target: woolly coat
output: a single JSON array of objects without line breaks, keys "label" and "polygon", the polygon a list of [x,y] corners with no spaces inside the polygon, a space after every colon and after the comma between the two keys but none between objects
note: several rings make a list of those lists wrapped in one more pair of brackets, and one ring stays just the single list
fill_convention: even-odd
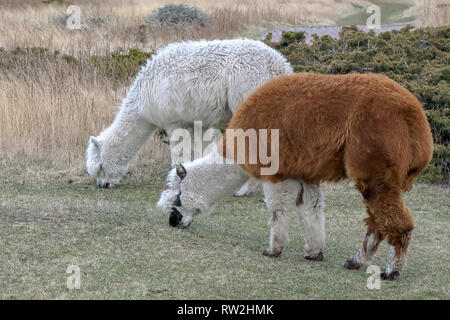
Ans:
[{"label": "woolly coat", "polygon": [[[325,75],[305,73],[278,77],[269,81],[252,94],[240,107],[228,125],[228,129],[279,129],[279,169],[277,174],[270,176],[260,176],[261,163],[241,165],[253,177],[274,182],[289,178],[300,178],[307,183],[317,184],[323,181],[335,181],[348,177],[364,184],[371,180],[385,181],[398,186],[402,190],[409,190],[414,180],[428,164],[432,156],[433,143],[429,125],[423,108],[417,99],[407,90],[392,80],[382,75],[369,74]],[[224,134],[223,143],[227,139]]]}]

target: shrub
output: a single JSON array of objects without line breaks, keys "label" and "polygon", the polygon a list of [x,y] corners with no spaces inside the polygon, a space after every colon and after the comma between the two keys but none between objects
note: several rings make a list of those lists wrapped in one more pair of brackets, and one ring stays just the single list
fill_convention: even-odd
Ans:
[{"label": "shrub", "polygon": [[423,103],[432,131],[435,144],[435,150],[432,163],[424,173],[422,179],[429,182],[440,182],[446,184],[450,184],[450,159],[449,155],[450,123],[450,47],[450,26],[416,29],[408,26],[400,30],[381,33],[377,35],[372,31],[366,33],[354,27],[344,27],[336,40],[326,35],[321,37],[313,36],[312,45],[305,43],[303,36],[289,32],[283,32],[281,40],[276,43],[270,43],[271,35],[267,36],[265,42],[280,51],[291,63],[295,72],[316,72],[334,74],[342,74],[352,72],[369,72],[382,73],[401,84],[410,91]]},{"label": "shrub", "polygon": [[86,23],[89,27],[100,27],[109,23],[109,21],[107,18],[95,16],[91,16],[87,18]]},{"label": "shrub", "polygon": [[30,65],[37,68],[44,61],[49,61],[54,63],[61,59],[59,51],[54,51],[52,52],[46,48],[38,47],[27,47],[23,48],[21,47],[17,47],[12,50],[8,50],[0,49],[0,70],[8,70],[23,66],[24,65]]},{"label": "shrub", "polygon": [[190,7],[185,5],[166,5],[156,10],[150,18],[150,23],[155,22],[159,23],[162,26],[182,26],[186,24],[196,24],[202,27],[206,25],[207,21],[207,15],[200,10],[194,7]]},{"label": "shrub", "polygon": [[62,26],[66,26],[67,20],[70,16],[69,14],[63,13],[56,16],[53,19],[52,17],[52,22],[57,25]]},{"label": "shrub", "polygon": [[91,57],[93,64],[97,67],[107,76],[111,78],[115,81],[119,81],[130,78],[130,77],[134,77],[139,70],[141,66],[145,65],[147,61],[151,56],[154,52],[149,53],[141,51],[137,49],[130,49],[127,54],[116,52],[114,52],[107,56],[93,56]]},{"label": "shrub", "polygon": [[55,3],[59,5],[66,5],[70,4],[70,2],[65,0],[41,0],[41,3],[46,4],[51,4]]}]

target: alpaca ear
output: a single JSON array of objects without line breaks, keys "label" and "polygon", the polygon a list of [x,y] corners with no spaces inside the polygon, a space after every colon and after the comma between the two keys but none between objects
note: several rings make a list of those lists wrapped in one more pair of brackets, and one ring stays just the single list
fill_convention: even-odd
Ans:
[{"label": "alpaca ear", "polygon": [[91,136],[89,140],[89,142],[93,144],[96,147],[94,148],[100,149],[99,143],[96,137]]},{"label": "alpaca ear", "polygon": [[182,164],[178,164],[174,167],[176,167],[176,172],[179,178],[182,180],[186,177],[187,172],[185,168]]}]

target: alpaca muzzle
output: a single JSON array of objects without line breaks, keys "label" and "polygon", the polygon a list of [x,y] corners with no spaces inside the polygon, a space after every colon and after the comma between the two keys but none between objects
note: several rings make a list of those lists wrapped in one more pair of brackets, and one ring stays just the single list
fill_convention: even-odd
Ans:
[{"label": "alpaca muzzle", "polygon": [[110,187],[110,183],[108,182],[97,182],[97,187],[102,188],[108,188]]},{"label": "alpaca muzzle", "polygon": [[182,215],[176,208],[172,208],[172,210],[170,214],[169,223],[172,227],[179,227],[181,223],[183,215],[182,217]]}]

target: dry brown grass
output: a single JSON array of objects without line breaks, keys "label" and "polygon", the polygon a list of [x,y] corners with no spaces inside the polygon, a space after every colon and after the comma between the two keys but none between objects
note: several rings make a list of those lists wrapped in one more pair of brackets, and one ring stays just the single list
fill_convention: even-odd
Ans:
[{"label": "dry brown grass", "polygon": [[[105,25],[89,29],[84,32],[74,32],[67,29],[63,23],[57,21],[65,12],[67,5],[35,5],[41,1],[36,0],[4,1],[4,9],[0,10],[0,29],[4,32],[0,33],[0,45],[4,47],[42,46],[51,49],[55,49],[72,54],[87,47],[91,52],[109,50],[126,47],[137,47],[147,49],[155,49],[166,43],[182,39],[215,38],[234,37],[253,27],[275,24],[293,24],[328,25],[333,24],[337,17],[344,12],[354,9],[350,1],[318,0],[293,1],[285,0],[260,0],[256,2],[249,0],[231,0],[217,1],[199,0],[177,1],[160,0],[150,1],[143,0],[121,1],[114,0],[92,1],[81,0],[75,2],[82,10],[82,20],[86,20],[90,17],[100,17],[108,20]],[[168,3],[182,3],[198,7],[211,16],[211,22],[204,28],[198,28],[188,29],[183,32],[176,32],[169,30],[154,30],[145,44],[141,43],[138,33],[139,28],[156,9]],[[359,3],[366,5],[369,1],[363,0]]]},{"label": "dry brown grass", "polygon": [[442,26],[450,24],[450,0],[423,0],[418,2],[419,24],[423,26]]},{"label": "dry brown grass", "polygon": [[[80,57],[77,63],[72,63],[60,58],[54,58],[51,53],[25,53],[27,54],[12,56],[4,55],[0,61],[0,65],[7,66],[0,74],[0,156],[11,158],[22,156],[36,160],[49,160],[56,164],[74,166],[78,167],[83,164],[84,153],[89,135],[97,134],[104,127],[111,122],[131,80],[122,82],[117,88],[113,81],[94,67],[87,56]],[[161,158],[167,156],[166,147],[156,137],[152,141],[152,147],[147,149],[146,156]]]},{"label": "dry brown grass", "polygon": [[[343,13],[354,9],[352,1],[314,0],[271,0],[249,1],[225,0],[220,2],[204,0],[175,1],[159,0],[152,1],[142,0],[123,1],[113,0],[76,0],[82,11],[82,20],[86,21],[90,17],[101,17],[107,22],[97,26],[90,26],[84,31],[67,29],[60,19],[67,7],[55,4],[45,5],[36,0],[0,0],[0,46],[10,51],[17,47],[41,47],[59,51],[77,58],[78,64],[72,64],[60,59],[28,56],[18,61],[3,61],[8,67],[0,73],[0,156],[13,158],[17,155],[24,155],[32,159],[46,159],[63,166],[83,166],[84,152],[89,136],[98,134],[101,129],[110,123],[132,79],[123,82],[118,85],[92,67],[90,57],[94,54],[104,55],[114,51],[136,48],[147,51],[153,50],[173,41],[192,39],[230,38],[242,35],[255,35],[269,28],[293,25],[331,25]],[[168,3],[183,3],[200,8],[212,18],[206,27],[187,27],[183,29],[169,29],[153,26],[140,31],[140,27],[152,13],[156,9]],[[144,157],[167,157],[167,148],[155,138],[144,153]],[[434,6],[420,6],[418,0],[415,8],[425,8],[431,17],[435,11],[426,9]],[[360,4],[367,5],[369,1],[359,0]]]},{"label": "dry brown grass", "polygon": [[[0,46],[9,51],[17,47],[43,47],[76,57],[80,61],[76,65],[44,56],[27,55],[16,61],[2,61],[9,67],[0,74],[0,143],[2,156],[12,158],[19,154],[34,159],[48,159],[59,165],[83,166],[84,152],[89,135],[94,135],[110,123],[132,79],[125,81],[117,87],[111,80],[97,72],[89,62],[93,54],[107,55],[112,51],[134,48],[149,51],[174,41],[189,39],[232,38],[255,26],[261,27],[265,24],[287,24],[329,22],[313,1],[299,2],[263,0],[255,6],[253,1],[225,1],[218,3],[204,0],[184,2],[202,9],[211,17],[211,22],[204,28],[194,26],[181,29],[147,28],[143,35],[139,30],[154,10],[170,2],[161,0],[153,1],[135,0],[126,2],[113,0],[103,1],[76,1],[82,11],[82,21],[92,17],[99,17],[106,20],[106,24],[90,27],[84,31],[66,29],[62,18],[67,6],[42,4],[38,1],[2,1],[0,13]],[[167,157],[166,146],[154,138],[144,157]],[[315,16],[310,13],[317,10]],[[325,4],[331,1],[321,1]]]}]

